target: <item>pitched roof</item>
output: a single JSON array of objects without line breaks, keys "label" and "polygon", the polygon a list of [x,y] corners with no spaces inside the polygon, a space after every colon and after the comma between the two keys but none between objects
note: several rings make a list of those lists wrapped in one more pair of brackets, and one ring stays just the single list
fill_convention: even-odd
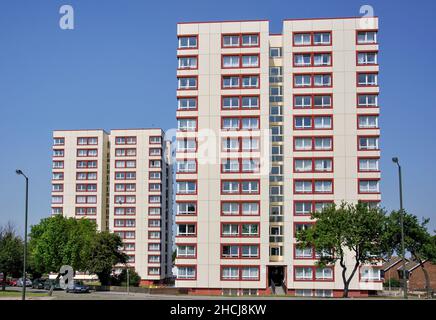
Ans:
[{"label": "pitched roof", "polygon": [[[402,258],[395,256],[392,257],[382,265],[382,270],[386,271],[387,270],[391,268],[397,264],[402,261]],[[407,258],[406,261],[408,261]]]},{"label": "pitched roof", "polygon": [[[418,267],[419,267],[419,262],[415,261],[410,261],[406,263],[406,270],[410,272],[411,271]],[[398,267],[397,270],[403,270],[403,266],[402,265]],[[425,261],[424,262],[425,264]]]}]

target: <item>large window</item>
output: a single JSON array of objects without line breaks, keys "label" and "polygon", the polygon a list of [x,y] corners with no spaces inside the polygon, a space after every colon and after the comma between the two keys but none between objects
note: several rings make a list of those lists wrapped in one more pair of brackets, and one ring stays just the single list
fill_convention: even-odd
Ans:
[{"label": "large window", "polygon": [[294,74],[294,88],[309,87],[331,87],[332,85],[332,74],[330,73],[327,73],[323,74]]},{"label": "large window", "polygon": [[358,150],[378,150],[379,148],[379,137],[377,136],[359,136],[358,139]]},{"label": "large window", "polygon": [[234,181],[228,180],[222,180],[221,183],[221,192],[224,194],[258,194],[259,192],[259,181],[257,180],[238,180]]},{"label": "large window", "polygon": [[195,139],[196,138],[187,138],[185,139],[177,139],[176,150],[178,152],[196,152],[197,147],[197,143]]},{"label": "large window", "polygon": [[359,73],[357,74],[358,82],[358,86],[377,86],[378,84],[378,74],[376,73]]},{"label": "large window", "polygon": [[178,89],[181,90],[193,90],[197,89],[197,77],[195,76],[193,77],[178,77]]},{"label": "large window", "polygon": [[364,108],[367,107],[378,107],[378,94],[358,94],[357,97],[357,106],[360,107]]},{"label": "large window", "polygon": [[176,171],[178,173],[196,173],[197,169],[197,164],[195,159],[184,159],[182,160],[177,160],[177,164]]},{"label": "large window", "polygon": [[189,35],[187,36],[179,36],[178,39],[178,48],[181,49],[194,49],[198,48],[198,36],[196,35]]},{"label": "large window", "polygon": [[180,223],[179,222],[176,226],[176,236],[196,236],[196,224]]},{"label": "large window", "polygon": [[294,158],[294,172],[298,173],[299,172],[332,172],[333,170],[333,159],[331,158]]},{"label": "large window", "polygon": [[357,64],[360,65],[376,65],[378,64],[377,57],[378,55],[376,51],[365,51],[363,52],[357,52]]},{"label": "large window", "polygon": [[296,130],[313,129],[332,129],[333,124],[332,123],[332,116],[317,116],[311,115],[313,116],[294,116],[294,127]]},{"label": "large window", "polygon": [[259,109],[259,96],[223,96],[222,99],[222,109],[225,110],[249,109]]},{"label": "large window", "polygon": [[333,193],[333,181],[328,179],[322,179],[308,180],[304,179],[300,180],[295,178],[294,183],[294,193],[297,194],[321,194],[326,193],[330,194]]},{"label": "large window", "polygon": [[177,194],[196,194],[197,190],[197,185],[196,181],[177,181],[176,184],[176,190]]},{"label": "large window", "polygon": [[196,202],[177,202],[176,205],[176,215],[196,215],[197,211],[197,206]]},{"label": "large window", "polygon": [[195,97],[178,97],[177,99],[178,103],[177,106],[177,110],[182,111],[188,111],[197,110],[197,98]]},{"label": "large window", "polygon": [[376,44],[377,42],[377,31],[357,31],[357,44]]},{"label": "large window", "polygon": [[224,237],[258,237],[259,235],[259,223],[222,223],[221,226],[221,236]]},{"label": "large window", "polygon": [[259,34],[223,34],[222,37],[222,46],[223,48],[246,47],[255,47],[259,46]]},{"label": "large window", "polygon": [[293,58],[293,63],[294,67],[312,67],[331,66],[332,64],[332,56],[331,52],[321,53],[316,52],[318,53],[294,53]]},{"label": "large window", "polygon": [[226,130],[257,130],[260,128],[259,125],[259,117],[222,117],[222,125],[221,129]]},{"label": "large window", "polygon": [[179,56],[178,59],[178,69],[197,69],[198,67],[198,60],[197,56]]},{"label": "large window", "polygon": [[379,180],[360,179],[359,182],[359,193],[378,193],[380,192],[379,185]]},{"label": "large window", "polygon": [[196,245],[192,244],[193,245],[183,244],[177,244],[177,258],[194,258],[196,255]]},{"label": "large window", "polygon": [[320,45],[331,45],[331,32],[329,31],[319,31],[315,32],[295,32],[293,35],[293,42],[294,46],[311,46],[311,45],[315,46]]},{"label": "large window", "polygon": [[308,94],[310,95],[294,95],[294,109],[311,109],[309,108],[318,109],[323,109],[332,108],[332,95],[328,94],[318,95],[312,95]]},{"label": "large window", "polygon": [[196,131],[197,129],[197,119],[195,118],[179,118],[177,119],[178,125],[178,130],[185,131]]},{"label": "large window", "polygon": [[222,78],[222,88],[225,89],[240,89],[259,88],[259,75],[255,74],[253,75],[223,75]]},{"label": "large window", "polygon": [[379,170],[379,158],[359,158],[358,166],[358,170],[364,172],[378,172]]},{"label": "large window", "polygon": [[254,68],[259,67],[259,54],[243,54],[229,55],[225,54],[227,55],[222,55],[222,67],[225,68]]},{"label": "large window", "polygon": [[177,266],[177,279],[180,280],[191,280],[196,278],[196,266]]},{"label": "large window", "polygon": [[358,128],[361,129],[376,129],[379,127],[378,124],[378,115],[358,115]]},{"label": "large window", "polygon": [[331,137],[320,137],[316,136],[314,137],[294,137],[294,150],[297,151],[331,151],[333,148],[333,138]]}]

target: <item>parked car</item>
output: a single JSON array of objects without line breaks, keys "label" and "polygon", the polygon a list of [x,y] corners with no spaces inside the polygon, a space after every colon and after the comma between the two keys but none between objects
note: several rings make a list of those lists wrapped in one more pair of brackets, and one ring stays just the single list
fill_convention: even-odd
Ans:
[{"label": "parked car", "polygon": [[26,287],[31,287],[32,285],[32,284],[31,280],[26,278],[24,282],[23,279],[24,278],[19,278],[16,283],[16,286],[21,287],[23,287],[24,284]]},{"label": "parked car", "polygon": [[44,286],[46,279],[37,278],[39,279],[34,279],[32,283],[32,288],[35,289],[44,289]]},{"label": "parked car", "polygon": [[9,281],[10,285],[11,286],[17,286],[17,279],[12,279]]},{"label": "parked car", "polygon": [[58,280],[57,281],[52,279],[47,279],[44,283],[44,289],[46,290],[50,290],[51,286],[54,285],[54,290],[63,290],[60,286],[60,284]]},{"label": "parked car", "polygon": [[67,287],[66,292],[69,293],[88,293],[90,292],[90,288],[82,283],[83,282],[74,282],[71,288],[69,287]]}]

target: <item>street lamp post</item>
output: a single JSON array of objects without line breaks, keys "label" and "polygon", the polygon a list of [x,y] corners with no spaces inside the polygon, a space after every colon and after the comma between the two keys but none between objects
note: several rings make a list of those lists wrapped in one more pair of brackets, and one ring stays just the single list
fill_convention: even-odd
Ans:
[{"label": "street lamp post", "polygon": [[404,298],[406,299],[408,298],[407,289],[407,273],[406,269],[405,252],[404,231],[404,212],[403,205],[402,184],[402,177],[401,164],[400,166],[398,157],[393,157],[392,160],[398,167],[399,185],[400,208],[400,214],[401,236],[401,246],[402,254],[403,276],[403,284]]},{"label": "street lamp post", "polygon": [[26,183],[25,202],[25,217],[24,238],[24,245],[23,266],[23,281],[22,296],[22,300],[25,300],[26,292],[26,281],[27,277],[26,273],[27,251],[27,235],[28,213],[28,187],[29,181],[28,177],[24,174],[22,170],[17,169],[16,172],[17,175],[22,175],[25,179]]}]

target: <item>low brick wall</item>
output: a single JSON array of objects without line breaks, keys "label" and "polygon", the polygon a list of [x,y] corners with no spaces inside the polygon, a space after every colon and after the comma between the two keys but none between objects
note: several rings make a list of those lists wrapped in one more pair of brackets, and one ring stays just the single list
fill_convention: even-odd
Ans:
[{"label": "low brick wall", "polygon": [[[181,294],[188,294],[188,289],[169,287],[150,288],[142,287],[136,287],[130,286],[129,291],[133,293],[156,294],[176,295]],[[120,287],[122,286],[92,286],[91,284],[90,289],[96,291],[105,291],[124,292],[128,291],[126,286]]]}]

